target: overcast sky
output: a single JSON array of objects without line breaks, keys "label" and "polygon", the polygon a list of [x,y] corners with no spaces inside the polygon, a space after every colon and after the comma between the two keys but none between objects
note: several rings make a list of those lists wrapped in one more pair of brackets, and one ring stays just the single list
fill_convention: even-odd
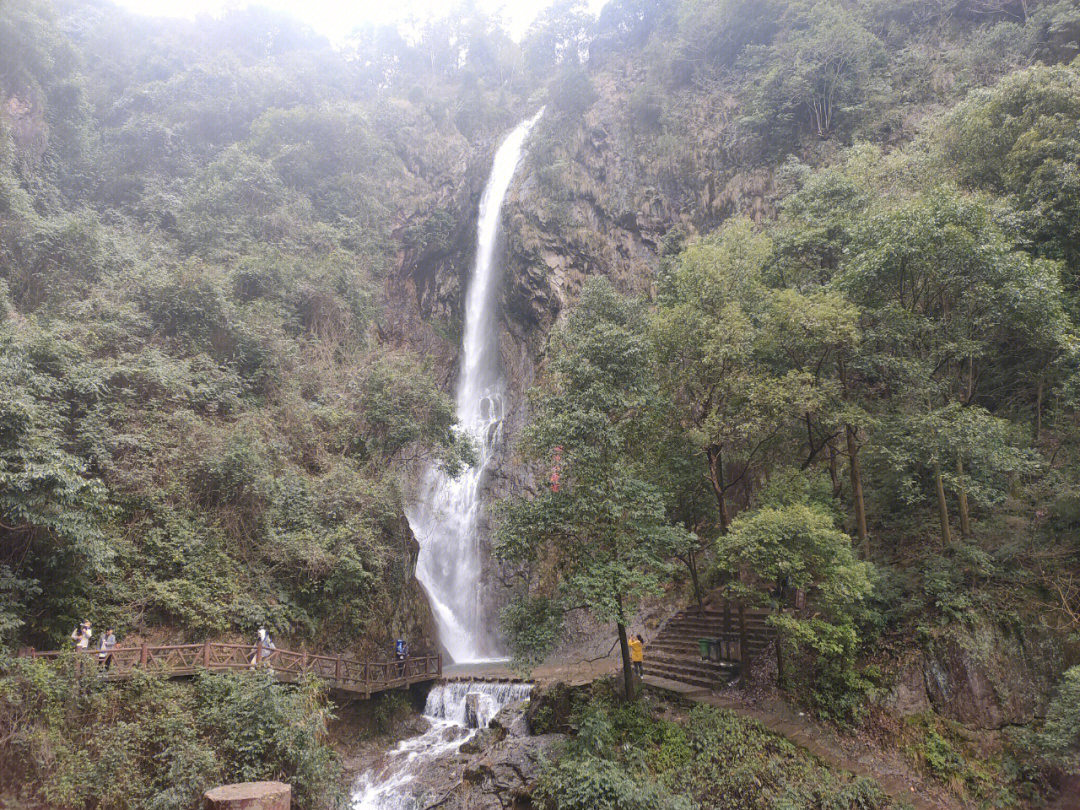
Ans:
[{"label": "overcast sky", "polygon": [[[254,5],[259,5],[287,12],[305,22],[334,41],[339,42],[358,25],[367,22],[384,23],[412,15],[421,19],[441,15],[450,4],[447,0],[114,0],[119,4],[137,12],[156,15],[192,17],[205,13],[216,15],[228,10]],[[511,34],[518,39],[539,11],[550,4],[553,0],[476,0],[479,7],[490,12],[501,11]],[[607,0],[588,0],[589,8],[596,14]]]}]

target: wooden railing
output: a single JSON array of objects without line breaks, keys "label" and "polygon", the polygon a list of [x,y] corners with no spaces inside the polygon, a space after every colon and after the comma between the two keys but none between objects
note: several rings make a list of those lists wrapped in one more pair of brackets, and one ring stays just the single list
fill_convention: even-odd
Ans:
[{"label": "wooden railing", "polygon": [[437,679],[442,675],[442,655],[421,656],[387,662],[362,662],[340,656],[317,655],[280,649],[268,650],[252,645],[206,642],[197,644],[127,647],[115,647],[103,657],[99,650],[82,650],[69,652],[24,650],[19,655],[40,659],[57,660],[72,654],[79,674],[93,673],[109,679],[126,679],[136,670],[172,677],[189,676],[201,670],[218,671],[242,671],[263,668],[272,672],[279,681],[294,682],[310,674],[324,681],[333,689],[369,697],[373,693]]}]

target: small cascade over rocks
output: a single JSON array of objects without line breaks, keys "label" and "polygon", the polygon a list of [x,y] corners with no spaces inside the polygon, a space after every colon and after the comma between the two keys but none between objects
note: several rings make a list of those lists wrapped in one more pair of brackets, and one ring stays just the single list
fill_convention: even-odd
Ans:
[{"label": "small cascade over rocks", "polygon": [[528,699],[533,685],[525,683],[494,683],[470,681],[437,684],[428,695],[424,715],[432,725],[424,734],[405,740],[385,756],[379,764],[362,775],[352,797],[352,810],[417,810],[422,796],[429,787],[425,775],[438,761],[454,754],[481,729],[486,727],[504,706]]},{"label": "small cascade over rocks", "polygon": [[[451,682],[437,685],[428,695],[425,711],[426,717],[449,720],[469,728],[485,728],[502,707],[528,699],[533,685],[524,683]],[[472,715],[470,718],[470,706],[472,706]]]}]

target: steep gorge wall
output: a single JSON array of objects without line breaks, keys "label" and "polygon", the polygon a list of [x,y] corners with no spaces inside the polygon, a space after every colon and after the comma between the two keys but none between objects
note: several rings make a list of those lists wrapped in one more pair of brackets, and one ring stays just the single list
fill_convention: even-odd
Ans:
[{"label": "steep gorge wall", "polygon": [[[528,419],[527,392],[541,378],[550,333],[589,275],[603,275],[628,294],[650,294],[663,252],[736,213],[762,218],[774,212],[777,190],[772,169],[743,169],[725,162],[717,151],[726,113],[707,98],[687,107],[685,124],[697,137],[688,142],[682,182],[672,183],[662,162],[653,161],[655,145],[628,121],[627,99],[634,77],[631,68],[617,64],[595,77],[598,100],[576,118],[551,108],[535,129],[503,213],[503,278],[500,300],[500,350],[510,396],[504,443],[486,485],[488,503],[536,484],[514,451],[514,443]],[[930,709],[970,727],[992,729],[1029,722],[1043,715],[1049,694],[1063,669],[1064,654],[1053,634],[1034,625],[1010,632],[984,621],[937,636],[902,669],[889,705],[900,716]],[[405,252],[389,289],[394,312],[405,316],[394,325],[401,339],[431,357],[447,390],[452,390],[460,346],[461,312],[475,247],[476,212],[494,149],[503,132],[492,132],[472,146],[456,143],[455,162],[444,169],[435,203],[406,217],[409,222],[425,220],[436,210],[452,224],[437,250]],[[486,575],[493,609],[504,603],[511,574],[489,560]]]}]

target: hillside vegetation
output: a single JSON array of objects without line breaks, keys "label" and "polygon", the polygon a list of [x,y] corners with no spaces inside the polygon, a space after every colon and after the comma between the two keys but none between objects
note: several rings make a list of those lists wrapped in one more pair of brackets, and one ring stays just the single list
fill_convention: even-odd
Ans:
[{"label": "hillside vegetation", "polygon": [[[189,808],[203,786],[230,776],[296,778],[312,808],[339,803],[333,754],[323,748],[325,696],[206,677],[190,693],[155,683],[96,688],[65,704],[66,676],[10,658],[20,646],[58,647],[83,617],[132,639],[248,638],[261,622],[293,646],[371,654],[400,632],[429,643],[402,494],[419,463],[469,464],[473,449],[455,432],[451,380],[477,201],[495,141],[545,103],[507,222],[506,328],[534,353],[539,376],[518,456],[539,484],[499,504],[495,554],[524,582],[502,619],[521,661],[538,660],[567,638],[566,616],[582,609],[626,632],[642,599],[707,591],[782,606],[792,590],[806,591],[807,608],[777,613],[779,686],[804,708],[845,727],[877,721],[912,655],[950,665],[924,711],[887,739],[962,800],[1002,807],[1052,794],[1052,780],[1078,763],[1080,565],[1080,3],[1065,0],[612,0],[595,20],[575,0],[557,0],[519,42],[470,4],[414,29],[360,29],[339,49],[290,19],[256,9],[188,22],[137,17],[100,0],[24,0],[0,4],[0,667],[0,778],[25,799],[70,806]],[[595,796],[569,797],[583,773],[601,796],[653,748],[680,758],[649,775],[649,796],[709,806],[710,783],[673,798],[682,768],[700,765],[696,739],[739,736],[712,714],[696,729],[650,725],[602,704],[591,715],[600,753],[571,748],[552,766],[538,800],[551,807],[598,806]],[[79,758],[124,740],[162,737],[186,731],[152,756],[126,746],[109,776],[131,789],[92,794],[71,783]],[[858,783],[823,805],[830,782],[815,778],[783,795],[791,807],[876,807]],[[953,697],[956,673],[1008,660],[1019,668],[988,675],[996,704],[972,708]],[[961,729],[1022,726],[986,763],[971,753]],[[266,737],[238,742],[220,728],[266,710]],[[558,446],[562,486],[545,487]]]}]

